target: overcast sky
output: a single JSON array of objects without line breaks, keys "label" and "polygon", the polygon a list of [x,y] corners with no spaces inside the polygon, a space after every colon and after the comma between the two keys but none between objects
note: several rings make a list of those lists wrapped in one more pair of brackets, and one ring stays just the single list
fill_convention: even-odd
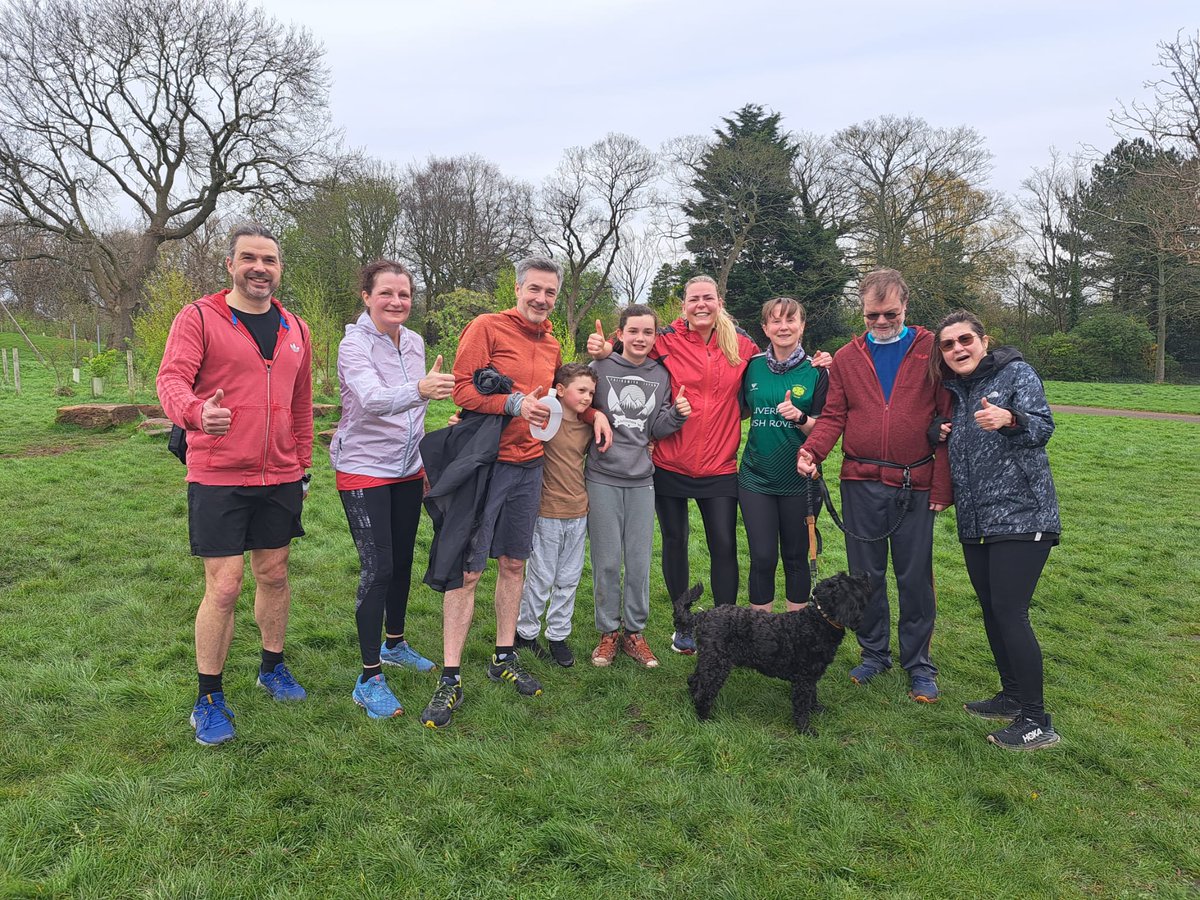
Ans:
[{"label": "overcast sky", "polygon": [[553,169],[565,147],[590,143],[611,131],[628,133],[653,148],[679,135],[710,132],[720,119],[750,101],[780,112],[786,129],[824,134],[884,114],[916,114],[936,126],[970,125],[982,133],[994,158],[992,187],[1014,194],[1033,166],[1046,165],[1051,145],[1067,153],[1089,146],[1105,151],[1117,141],[1107,121],[1118,102],[1144,96],[1143,82],[1155,77],[1156,44],[1198,26],[1200,3],[1192,2],[972,2],[846,3],[840,8],[747,0],[664,2],[625,0],[398,0],[265,0],[263,7],[278,19],[303,25],[324,43],[333,80],[332,113],[349,144],[385,161],[404,164],[434,155],[481,154],[509,175],[537,182]]}]

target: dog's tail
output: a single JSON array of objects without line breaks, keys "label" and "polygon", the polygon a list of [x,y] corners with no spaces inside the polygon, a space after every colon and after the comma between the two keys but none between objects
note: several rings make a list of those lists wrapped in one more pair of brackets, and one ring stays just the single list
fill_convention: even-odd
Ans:
[{"label": "dog's tail", "polygon": [[691,633],[693,626],[693,615],[690,608],[702,595],[704,588],[702,583],[697,583],[692,587],[674,599],[674,625],[677,632]]}]

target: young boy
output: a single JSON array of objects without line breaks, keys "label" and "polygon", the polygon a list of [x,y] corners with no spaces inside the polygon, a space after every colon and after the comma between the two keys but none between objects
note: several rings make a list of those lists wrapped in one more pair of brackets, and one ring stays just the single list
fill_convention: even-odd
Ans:
[{"label": "young boy", "polygon": [[[608,416],[613,430],[612,446],[603,454],[590,451],[585,475],[589,506],[588,533],[590,537],[596,626],[602,637],[591,658],[594,666],[610,666],[619,649],[647,668],[657,667],[658,661],[642,635],[649,615],[649,575],[653,537],[654,507],[653,467],[649,446],[651,440],[663,438],[681,428],[691,409],[682,391],[673,399],[667,369],[648,356],[656,340],[658,320],[652,308],[632,304],[622,311],[618,335],[623,345],[620,353],[591,364],[599,377],[594,405]],[[624,568],[624,588],[622,592],[622,564]]]},{"label": "young boy", "polygon": [[[592,405],[597,383],[596,374],[583,363],[567,363],[555,372],[555,390],[562,407],[562,420],[558,432],[545,443],[542,496],[528,562],[518,618],[515,648],[527,650],[541,659],[552,657],[560,666],[569,667],[575,663],[566,639],[571,631],[576,591],[582,572],[587,529],[588,495],[584,485],[584,464],[593,435],[593,428],[578,417]],[[549,654],[537,639],[543,612],[546,619],[545,633],[549,644]]]}]

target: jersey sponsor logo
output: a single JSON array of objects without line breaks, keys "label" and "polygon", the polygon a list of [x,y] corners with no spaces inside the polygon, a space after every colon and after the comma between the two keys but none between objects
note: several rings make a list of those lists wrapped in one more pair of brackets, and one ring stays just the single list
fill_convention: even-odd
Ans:
[{"label": "jersey sponsor logo", "polygon": [[612,423],[613,427],[622,426],[644,432],[648,418],[657,405],[657,384],[635,376],[606,376],[608,387],[607,403],[612,415]]}]

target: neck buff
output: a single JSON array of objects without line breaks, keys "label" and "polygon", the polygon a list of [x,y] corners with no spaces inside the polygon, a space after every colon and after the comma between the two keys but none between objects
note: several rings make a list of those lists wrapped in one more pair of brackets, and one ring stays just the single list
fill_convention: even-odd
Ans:
[{"label": "neck buff", "polygon": [[909,332],[908,326],[904,326],[898,334],[891,338],[882,340],[876,338],[872,333],[868,333],[867,340],[872,343],[879,345],[887,345],[895,343],[904,338]]},{"label": "neck buff", "polygon": [[766,355],[766,360],[769,370],[775,374],[782,374],[793,368],[805,359],[806,355],[802,346],[798,344],[796,348],[789,356],[786,360],[780,361],[776,360],[774,356],[774,349],[773,345],[769,346]]}]

